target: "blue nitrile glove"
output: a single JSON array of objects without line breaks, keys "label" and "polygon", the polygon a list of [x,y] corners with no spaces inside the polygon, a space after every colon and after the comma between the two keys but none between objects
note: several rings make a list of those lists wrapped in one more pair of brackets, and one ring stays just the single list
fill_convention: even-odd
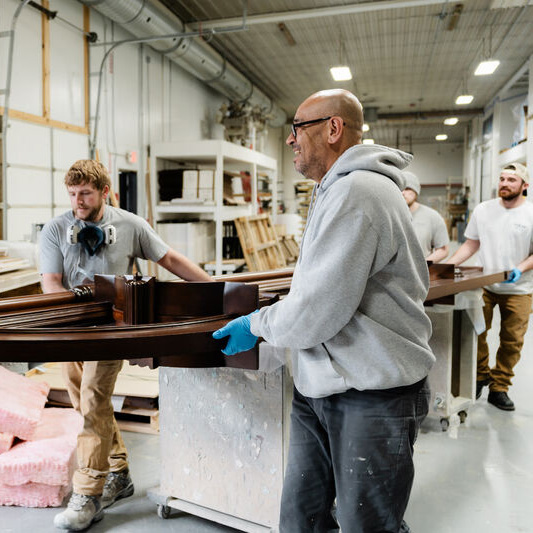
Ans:
[{"label": "blue nitrile glove", "polygon": [[522,273],[518,268],[514,268],[510,273],[508,279],[503,283],[514,283],[518,281],[521,277]]},{"label": "blue nitrile glove", "polygon": [[[222,328],[214,332],[212,336],[216,339],[220,339],[229,336],[229,339],[226,346],[222,351],[225,355],[234,355],[234,354],[249,350],[254,347],[258,338],[250,332],[250,318],[253,313],[248,314],[250,315],[245,315],[231,321]],[[257,309],[254,313],[259,311]]]}]

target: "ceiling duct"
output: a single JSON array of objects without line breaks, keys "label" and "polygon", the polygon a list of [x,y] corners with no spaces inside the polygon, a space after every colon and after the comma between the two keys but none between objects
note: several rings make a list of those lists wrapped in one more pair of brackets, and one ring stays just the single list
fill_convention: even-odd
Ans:
[{"label": "ceiling duct", "polygon": [[[286,123],[286,113],[232,65],[225,60],[216,50],[200,38],[179,38],[167,38],[150,42],[151,46],[190,73],[231,100],[246,101],[251,105],[260,107],[264,112],[270,115],[269,126],[278,127]],[[182,21],[162,7],[143,0],[78,0],[83,4],[93,8],[119,25],[137,38],[154,37],[160,35],[179,34],[187,31]]]}]

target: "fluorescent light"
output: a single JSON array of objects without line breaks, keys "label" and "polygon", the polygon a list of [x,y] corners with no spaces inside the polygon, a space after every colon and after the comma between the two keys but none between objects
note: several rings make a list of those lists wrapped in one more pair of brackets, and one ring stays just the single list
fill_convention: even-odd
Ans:
[{"label": "fluorescent light", "polygon": [[486,61],[481,61],[477,67],[474,74],[477,76],[488,75],[493,74],[501,62],[497,60],[488,60]]},{"label": "fluorescent light", "polygon": [[363,140],[363,144],[371,145],[374,144],[374,139],[370,138]]},{"label": "fluorescent light", "polygon": [[444,120],[444,124],[447,125],[452,126],[457,124],[458,122],[458,118],[456,117],[449,117]]},{"label": "fluorescent light", "polygon": [[330,68],[330,72],[332,77],[335,81],[346,81],[352,79],[352,74],[348,66],[339,66]]},{"label": "fluorescent light", "polygon": [[362,129],[363,132],[365,132],[369,131],[370,128],[368,124],[366,123],[364,123]]},{"label": "fluorescent light", "polygon": [[458,96],[455,102],[458,105],[465,105],[469,104],[473,101],[474,97],[473,95],[461,95],[459,96]]},{"label": "fluorescent light", "polygon": [[447,140],[448,136],[445,134],[439,134],[434,138],[438,141],[443,141]]}]

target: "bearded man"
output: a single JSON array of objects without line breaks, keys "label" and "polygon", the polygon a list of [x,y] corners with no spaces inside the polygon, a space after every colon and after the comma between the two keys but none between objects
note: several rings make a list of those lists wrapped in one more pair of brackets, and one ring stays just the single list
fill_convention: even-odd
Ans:
[{"label": "bearded man", "polygon": [[[466,241],[448,261],[458,266],[479,250],[479,261],[486,271],[511,271],[507,281],[485,287],[483,296],[484,304],[483,310],[487,329],[478,338],[476,399],[480,397],[484,386],[490,385],[488,402],[501,410],[512,411],[516,409],[508,394],[514,367],[519,361],[531,310],[533,287],[533,276],[530,271],[533,267],[533,204],[527,201],[525,196],[529,181],[527,169],[518,162],[505,167],[500,174],[498,188],[498,198],[483,202],[475,208],[465,231]],[[490,368],[487,333],[491,326],[493,312],[495,305],[499,306],[501,318],[500,343],[494,368]]]},{"label": "bearded man", "polygon": [[[132,213],[105,204],[110,193],[111,181],[108,171],[101,163],[93,160],[78,160],[68,171],[64,179],[71,203],[71,210],[54,218],[44,226],[40,240],[40,258],[41,284],[44,293],[66,291],[78,285],[93,282],[95,274],[125,275],[131,274],[135,258],[150,259],[186,281],[213,281],[198,265],[166,245],[146,221]],[[117,377],[124,361],[86,361],[63,363],[63,375],[72,405],[84,418],[83,431],[78,435],[77,447],[78,467],[73,476],[73,491],[67,509],[55,516],[54,524],[57,528],[75,531],[84,530],[104,517],[104,510],[118,500],[133,495],[134,487],[129,471],[126,448],[115,420],[111,399]]]}]

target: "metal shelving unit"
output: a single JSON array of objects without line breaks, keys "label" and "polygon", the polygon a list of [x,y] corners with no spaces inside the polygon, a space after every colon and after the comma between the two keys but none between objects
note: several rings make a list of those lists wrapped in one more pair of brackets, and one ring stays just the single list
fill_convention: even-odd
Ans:
[{"label": "metal shelving unit", "polygon": [[[229,142],[220,140],[201,140],[203,141],[157,143],[151,146],[151,186],[154,218],[156,222],[167,219],[173,215],[195,216],[205,220],[213,220],[215,224],[215,249],[216,275],[221,275],[223,254],[222,244],[223,234],[223,222],[239,217],[258,214],[258,172],[264,173],[270,177],[272,196],[272,219],[275,224],[277,208],[277,161],[269,156]],[[214,202],[203,202],[196,201],[161,202],[159,197],[158,182],[158,171],[174,168],[191,168],[206,169],[210,168],[215,170],[214,187]],[[252,186],[251,199],[249,203],[234,206],[224,205],[223,197],[224,171],[234,172],[245,171],[250,172]]]}]

